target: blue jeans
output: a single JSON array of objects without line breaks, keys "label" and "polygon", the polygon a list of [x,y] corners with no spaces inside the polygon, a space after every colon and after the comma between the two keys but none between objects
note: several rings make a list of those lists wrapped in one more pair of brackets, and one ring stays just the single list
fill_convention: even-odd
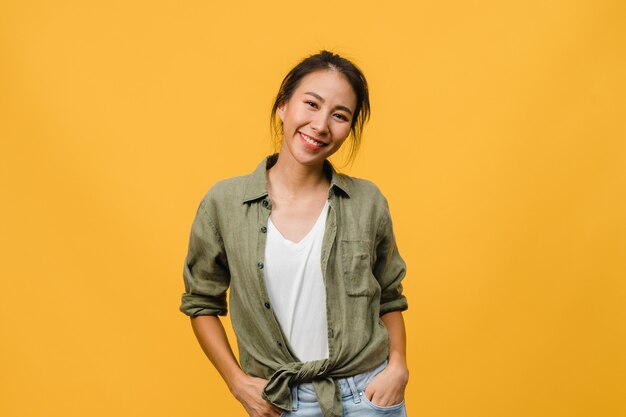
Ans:
[{"label": "blue jeans", "polygon": [[[338,384],[341,394],[343,406],[343,413],[344,417],[376,417],[380,416],[397,417],[407,417],[404,400],[399,404],[385,407],[379,406],[372,403],[366,398],[364,391],[373,378],[387,366],[387,360],[380,365],[372,370],[350,377],[337,379]],[[292,412],[282,412],[281,417],[321,417],[322,413],[315,393],[311,383],[302,383],[292,387]]]}]

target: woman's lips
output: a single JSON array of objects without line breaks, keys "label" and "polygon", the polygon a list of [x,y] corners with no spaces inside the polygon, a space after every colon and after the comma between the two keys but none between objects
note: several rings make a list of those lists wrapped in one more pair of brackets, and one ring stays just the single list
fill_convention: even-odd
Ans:
[{"label": "woman's lips", "polygon": [[322,142],[316,140],[300,132],[298,132],[301,139],[304,145],[310,149],[316,150],[322,148],[320,147],[326,146],[326,144]]}]

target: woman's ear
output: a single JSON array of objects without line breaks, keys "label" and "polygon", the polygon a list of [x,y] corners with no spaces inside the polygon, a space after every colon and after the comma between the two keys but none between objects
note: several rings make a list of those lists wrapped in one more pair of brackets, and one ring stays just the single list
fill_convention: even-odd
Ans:
[{"label": "woman's ear", "polygon": [[277,108],[277,113],[282,122],[284,122],[284,115],[286,104],[286,102],[284,101],[280,103]]}]

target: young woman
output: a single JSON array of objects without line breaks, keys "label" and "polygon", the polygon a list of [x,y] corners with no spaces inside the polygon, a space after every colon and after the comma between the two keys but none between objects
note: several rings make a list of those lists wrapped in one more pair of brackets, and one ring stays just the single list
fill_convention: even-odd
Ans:
[{"label": "young woman", "polygon": [[[284,78],[271,112],[272,125],[282,140],[279,153],[266,157],[250,175],[223,180],[214,185],[202,199],[192,227],[184,270],[185,291],[180,309],[191,318],[192,326],[199,343],[232,392],[250,416],[338,417],[343,416],[406,416],[404,393],[408,378],[405,349],[405,329],[401,311],[408,307],[401,284],[406,268],[396,246],[387,201],[373,183],[338,173],[327,159],[341,148],[350,135],[352,156],[357,149],[370,110],[367,83],[361,71],[348,60],[325,50],[302,61]],[[227,289],[232,322],[238,341],[240,365],[236,360],[218,316],[227,313]]]}]

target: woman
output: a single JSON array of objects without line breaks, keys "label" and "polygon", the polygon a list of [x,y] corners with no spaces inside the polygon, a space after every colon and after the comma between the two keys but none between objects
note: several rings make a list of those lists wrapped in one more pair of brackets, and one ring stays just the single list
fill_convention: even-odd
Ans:
[{"label": "woman", "polygon": [[[207,356],[250,416],[405,416],[404,393],[408,378],[405,354],[405,330],[401,312],[408,307],[401,286],[406,267],[396,248],[387,201],[373,183],[338,173],[326,159],[340,149],[351,133],[352,157],[357,149],[364,123],[369,117],[368,85],[360,70],[348,60],[325,50],[303,60],[284,79],[271,112],[273,129],[282,137],[280,152],[264,159],[252,174],[220,181],[205,194],[193,223],[184,270],[185,289],[180,310],[191,317],[193,331]],[[236,361],[218,316],[227,313],[226,295],[228,288],[232,323],[237,337],[241,365]]]}]

